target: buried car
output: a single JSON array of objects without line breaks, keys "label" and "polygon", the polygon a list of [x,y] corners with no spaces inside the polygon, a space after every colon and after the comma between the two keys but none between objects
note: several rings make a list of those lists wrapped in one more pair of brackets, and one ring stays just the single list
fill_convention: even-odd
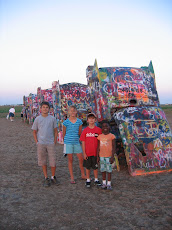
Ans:
[{"label": "buried car", "polygon": [[165,171],[172,171],[172,137],[170,128],[165,115],[161,108],[157,107],[149,107],[144,106],[142,107],[131,107],[122,109],[114,114],[114,118],[117,122],[122,140],[123,146],[125,150],[125,154],[128,166],[129,172],[132,176],[147,174],[155,173]]},{"label": "buried car", "polygon": [[108,67],[98,68],[96,59],[94,65],[95,66],[88,66],[86,71],[88,84],[90,89],[90,98],[92,110],[96,115],[99,123],[104,119],[109,120],[111,127],[111,132],[116,135],[117,147],[117,153],[118,155],[123,151],[125,155],[128,166],[129,173],[133,176],[168,171],[172,171],[172,136],[170,128],[164,112],[163,111],[160,106],[157,90],[156,91],[155,76],[152,61],[150,62],[149,66],[145,66],[140,68],[126,67]]}]

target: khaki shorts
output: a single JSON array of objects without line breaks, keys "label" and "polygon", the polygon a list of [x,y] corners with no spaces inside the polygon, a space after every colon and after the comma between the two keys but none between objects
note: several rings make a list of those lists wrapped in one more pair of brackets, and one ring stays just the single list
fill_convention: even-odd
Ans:
[{"label": "khaki shorts", "polygon": [[49,166],[51,167],[55,167],[56,165],[56,157],[55,148],[55,144],[49,144],[47,145],[43,144],[39,144],[38,142],[37,147],[38,161],[38,165],[41,166],[47,165],[47,157],[49,160]]}]

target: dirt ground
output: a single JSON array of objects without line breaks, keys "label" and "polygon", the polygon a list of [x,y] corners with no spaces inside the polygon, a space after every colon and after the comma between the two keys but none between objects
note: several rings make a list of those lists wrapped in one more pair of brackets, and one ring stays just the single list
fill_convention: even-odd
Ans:
[{"label": "dirt ground", "polygon": [[[33,139],[31,126],[23,123],[18,117],[13,123],[4,118],[0,118],[0,188],[0,230],[38,230],[50,230],[62,229],[66,230],[75,229],[95,229],[99,230],[103,229],[132,230],[145,230],[150,229],[163,230],[172,229],[172,173],[167,173],[145,176],[131,177],[128,173],[127,168],[123,168],[120,172],[114,171],[112,177],[113,191],[103,191],[93,186],[90,190],[85,188],[85,182],[80,179],[80,172],[77,157],[74,158],[74,171],[76,184],[70,184],[67,162],[67,158],[64,158],[62,153],[63,145],[57,145],[57,170],[56,175],[60,182],[60,186],[53,186],[46,188],[42,187],[43,175],[41,169],[37,165],[36,146]],[[172,118],[171,114],[167,114],[168,120],[172,128]],[[48,169],[49,175],[51,171]]]}]

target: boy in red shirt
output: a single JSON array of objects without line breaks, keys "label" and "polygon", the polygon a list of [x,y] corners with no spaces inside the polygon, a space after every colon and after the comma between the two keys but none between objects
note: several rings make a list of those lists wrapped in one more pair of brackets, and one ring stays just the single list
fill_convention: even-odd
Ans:
[{"label": "boy in red shirt", "polygon": [[100,128],[95,125],[96,119],[96,117],[94,113],[89,113],[87,117],[88,127],[85,128],[82,133],[80,137],[80,141],[82,141],[82,147],[84,158],[83,166],[86,168],[86,176],[87,180],[86,183],[86,187],[89,188],[91,187],[90,172],[91,167],[94,171],[94,178],[95,176],[94,184],[98,186],[101,186],[101,184],[98,179],[98,173],[97,154],[97,150],[98,142],[97,138],[102,132]]}]

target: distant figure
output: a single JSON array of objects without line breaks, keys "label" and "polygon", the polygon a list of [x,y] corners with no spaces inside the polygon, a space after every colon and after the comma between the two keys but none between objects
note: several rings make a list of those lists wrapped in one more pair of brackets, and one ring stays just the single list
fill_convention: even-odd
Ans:
[{"label": "distant figure", "polygon": [[14,121],[14,119],[15,111],[14,106],[12,106],[9,111],[9,117],[12,122]]},{"label": "distant figure", "polygon": [[24,114],[23,115],[24,111],[24,108],[22,108],[21,113],[21,119],[23,122],[23,118]]},{"label": "distant figure", "polygon": [[[35,120],[32,127],[34,139],[37,145],[38,163],[39,166],[42,166],[43,171],[45,179],[43,185],[44,187],[48,187],[52,184],[56,185],[60,185],[56,178],[55,174],[56,168],[56,158],[55,145],[57,142],[57,136],[58,136],[56,119],[52,116],[48,114],[49,112],[50,107],[48,102],[45,101],[41,103],[41,115],[37,116]],[[52,176],[51,177],[51,182],[49,179],[47,175],[47,156],[49,159],[49,164],[51,168],[51,172]]]},{"label": "distant figure", "polygon": [[28,108],[25,108],[24,115],[24,122],[26,122],[28,117]]}]

